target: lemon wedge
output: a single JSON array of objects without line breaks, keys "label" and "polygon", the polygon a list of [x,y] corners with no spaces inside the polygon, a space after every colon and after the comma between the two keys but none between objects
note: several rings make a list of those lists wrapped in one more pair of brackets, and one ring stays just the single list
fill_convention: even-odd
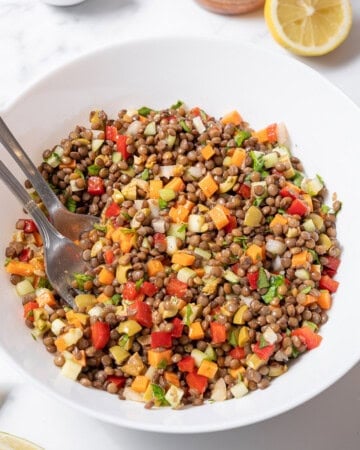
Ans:
[{"label": "lemon wedge", "polygon": [[36,445],[31,442],[13,435],[7,433],[1,432],[0,433],[0,450],[43,450],[43,448]]},{"label": "lemon wedge", "polygon": [[265,19],[270,32],[274,38],[280,45],[296,54],[307,56],[316,56],[328,53],[338,47],[346,38],[350,31],[352,23],[352,10],[349,0],[266,0],[264,11]]}]

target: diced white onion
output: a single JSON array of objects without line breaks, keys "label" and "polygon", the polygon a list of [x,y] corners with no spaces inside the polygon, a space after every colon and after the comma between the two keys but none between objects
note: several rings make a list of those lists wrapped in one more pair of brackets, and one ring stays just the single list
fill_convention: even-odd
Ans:
[{"label": "diced white onion", "polygon": [[288,145],[289,143],[289,137],[287,129],[284,123],[282,122],[281,122],[277,124],[277,139],[279,144],[282,145]]},{"label": "diced white onion", "polygon": [[254,299],[252,296],[243,296],[241,295],[240,297],[243,302],[248,306],[250,306]]},{"label": "diced white onion", "polygon": [[167,246],[167,253],[170,255],[172,255],[178,250],[176,238],[175,236],[166,236]]},{"label": "diced white onion", "polygon": [[76,183],[77,180],[75,179],[71,179],[70,182],[71,191],[74,192],[80,191],[84,189],[83,187],[78,187]]},{"label": "diced white onion", "polygon": [[93,317],[99,317],[101,316],[103,312],[103,308],[101,306],[97,305],[96,305],[88,311],[88,314]]},{"label": "diced white onion", "polygon": [[156,218],[152,220],[151,225],[155,232],[160,233],[165,233],[166,229],[165,228],[165,220],[161,218]]},{"label": "diced white onion", "polygon": [[129,387],[125,387],[123,393],[123,395],[126,400],[130,400],[140,402],[144,402],[143,395],[135,391]]},{"label": "diced white onion", "polygon": [[151,212],[151,216],[154,218],[158,217],[160,212],[160,210],[159,205],[157,200],[148,200],[149,206]]},{"label": "diced white onion", "polygon": [[223,378],[219,378],[216,382],[212,391],[211,395],[211,399],[214,401],[222,401],[226,400],[226,384]]},{"label": "diced white onion", "polygon": [[265,246],[267,251],[275,255],[280,255],[284,253],[286,249],[286,245],[282,242],[274,239],[270,239],[266,242],[266,246]]},{"label": "diced white onion", "polygon": [[204,133],[206,129],[204,125],[200,116],[197,116],[193,118],[193,123],[195,127],[199,134],[200,134]]},{"label": "diced white onion", "polygon": [[190,214],[188,220],[188,229],[190,232],[199,233],[201,232],[201,229],[205,222],[205,216],[203,215],[194,214]]},{"label": "diced white onion", "polygon": [[248,392],[246,385],[242,382],[237,383],[237,384],[230,388],[230,390],[232,394],[235,398],[240,398],[247,394]]},{"label": "diced white onion", "polygon": [[61,319],[57,318],[51,324],[51,329],[52,333],[58,336],[60,335],[62,330],[66,325]]},{"label": "diced white onion", "polygon": [[283,269],[280,256],[278,254],[273,261],[272,263],[273,271],[275,272],[279,272]]},{"label": "diced white onion", "polygon": [[66,377],[72,380],[76,380],[82,369],[82,366],[74,361],[75,360],[66,360],[64,364],[61,369],[61,374]]},{"label": "diced white onion", "polygon": [[142,208],[144,200],[142,199],[138,199],[134,200],[134,206],[136,210],[140,210]]},{"label": "diced white onion", "polygon": [[52,308],[47,304],[46,303],[43,307],[46,312],[50,315],[54,313],[55,312],[53,308]]},{"label": "diced white onion", "polygon": [[263,334],[264,339],[271,345],[275,343],[277,340],[277,335],[270,326],[268,327],[267,327]]},{"label": "diced white onion", "polygon": [[159,176],[161,177],[170,178],[174,176],[174,172],[176,167],[176,165],[170,165],[166,166],[160,166],[159,172]]},{"label": "diced white onion", "polygon": [[308,280],[310,279],[310,275],[308,271],[305,269],[297,269],[295,272],[295,276],[299,279],[304,280]]},{"label": "diced white onion", "polygon": [[189,168],[187,172],[190,176],[196,179],[201,178],[203,174],[203,169],[201,167],[195,166],[193,166]]},{"label": "diced white onion", "polygon": [[138,120],[134,120],[136,121],[131,122],[128,127],[126,131],[126,134],[132,136],[136,135],[140,130],[142,126],[142,123]]},{"label": "diced white onion", "polygon": [[178,273],[177,274],[177,278],[178,280],[183,282],[186,283],[190,280],[189,279],[193,278],[197,275],[195,271],[187,267],[183,267],[185,268],[180,269]]}]

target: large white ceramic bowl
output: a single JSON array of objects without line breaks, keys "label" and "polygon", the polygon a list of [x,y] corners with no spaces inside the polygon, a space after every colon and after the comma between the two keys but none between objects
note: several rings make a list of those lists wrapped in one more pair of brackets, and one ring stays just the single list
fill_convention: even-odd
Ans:
[{"label": "large white ceramic bowl", "polygon": [[[21,305],[4,271],[0,271],[1,300],[0,331],[0,345],[16,366],[36,384],[59,399],[99,419],[128,427],[163,432],[190,433],[221,430],[251,424],[289,410],[318,394],[345,374],[360,358],[360,302],[358,296],[360,273],[360,190],[358,186],[360,162],[359,141],[360,110],[338,90],[311,69],[289,58],[265,52],[256,47],[212,40],[184,39],[168,39],[133,42],[115,45],[84,56],[50,74],[27,90],[3,112],[3,116],[36,162],[40,161],[42,150],[56,143],[77,123],[87,124],[90,109],[102,108],[114,115],[121,108],[147,106],[165,108],[182,98],[189,106],[199,105],[212,114],[219,115],[236,108],[257,129],[275,121],[285,121],[291,135],[294,151],[302,160],[309,175],[321,174],[326,181],[330,192],[336,191],[343,204],[338,223],[338,235],[343,247],[342,265],[337,277],[340,284],[327,324],[320,330],[324,340],[320,347],[306,354],[290,368],[289,372],[273,382],[267,390],[254,392],[244,398],[176,411],[170,409],[146,410],[142,404],[122,401],[106,393],[85,388],[61,376],[42,344],[34,341],[23,322]],[[2,184],[0,193],[1,217],[0,255],[3,255],[16,219],[23,215],[21,207]],[[3,149],[2,157],[13,171],[23,177]]]}]

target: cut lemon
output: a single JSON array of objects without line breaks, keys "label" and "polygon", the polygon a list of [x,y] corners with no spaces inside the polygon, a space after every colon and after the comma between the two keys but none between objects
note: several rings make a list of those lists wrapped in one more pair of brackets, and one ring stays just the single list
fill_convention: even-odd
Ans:
[{"label": "cut lemon", "polygon": [[13,435],[7,433],[1,432],[0,433],[0,450],[43,450],[42,448],[31,442]]},{"label": "cut lemon", "polygon": [[323,55],[337,48],[347,37],[351,28],[352,22],[352,12],[349,0],[266,0],[264,12],[267,25],[274,39],[281,45],[294,53],[306,56],[310,56]]}]

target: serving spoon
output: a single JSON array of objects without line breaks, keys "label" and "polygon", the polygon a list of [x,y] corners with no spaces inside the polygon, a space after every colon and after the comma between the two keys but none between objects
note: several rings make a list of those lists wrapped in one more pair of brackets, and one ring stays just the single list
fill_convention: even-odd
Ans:
[{"label": "serving spoon", "polygon": [[73,308],[75,307],[73,291],[71,284],[75,273],[83,273],[87,271],[89,267],[82,257],[82,249],[71,240],[64,236],[52,225],[44,214],[27,192],[26,190],[10,171],[6,167],[4,163],[0,160],[0,177],[4,183],[23,205],[25,209],[33,218],[37,226],[43,241],[45,268],[47,276],[52,286],[65,301]]},{"label": "serving spoon", "polygon": [[92,229],[95,223],[99,223],[99,218],[94,216],[89,215],[72,213],[63,205],[42,176],[30,158],[9,129],[4,121],[0,116],[0,141],[22,170],[31,183],[42,200],[49,214],[50,220],[54,226],[60,233],[73,241],[78,239],[82,232]]}]

